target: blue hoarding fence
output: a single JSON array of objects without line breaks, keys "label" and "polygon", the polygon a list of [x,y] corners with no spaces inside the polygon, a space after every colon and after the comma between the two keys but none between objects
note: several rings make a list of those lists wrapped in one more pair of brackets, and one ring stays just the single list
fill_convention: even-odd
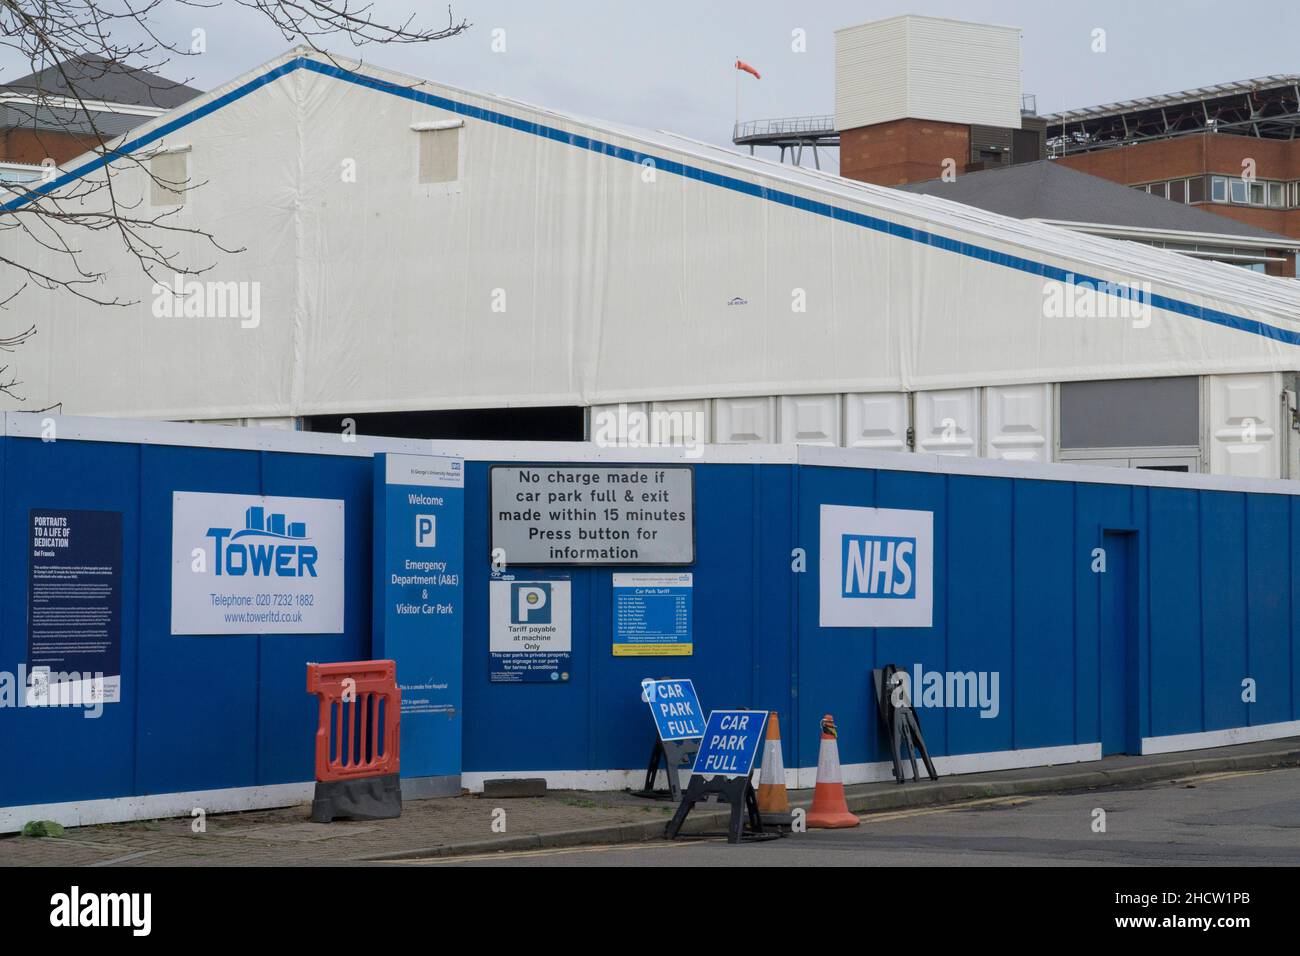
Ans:
[{"label": "blue hoarding fence", "polygon": [[[806,447],[706,453],[692,468],[696,560],[686,567],[573,567],[566,569],[569,610],[564,679],[494,681],[491,555],[488,538],[491,466],[531,455],[527,445],[409,442],[197,426],[56,418],[59,441],[43,441],[43,416],[6,414],[0,445],[0,740],[41,742],[0,756],[0,830],[34,817],[96,823],[123,813],[188,812],[200,792],[211,811],[283,804],[310,797],[315,713],[300,689],[304,663],[394,658],[405,697],[426,699],[428,712],[404,714],[404,771],[425,778],[456,775],[472,790],[492,776],[528,773],[565,786],[624,787],[639,784],[646,746],[645,660],[615,654],[616,574],[690,574],[690,656],[674,657],[673,680],[689,682],[700,698],[779,713],[791,783],[814,785],[820,715],[839,717],[845,783],[890,779],[893,760],[877,726],[870,671],[891,663],[915,678],[911,698],[939,773],[1091,760],[1112,749],[1150,753],[1300,735],[1300,512],[1297,483],[956,459]],[[189,564],[209,525],[172,539],[175,515],[204,517],[203,496],[230,496],[241,524],[285,513],[284,534],[321,535],[318,518],[301,529],[303,510],[246,514],[264,500],[289,499],[328,511],[340,548],[320,552],[319,572],[342,551],[330,615],[320,634],[238,627],[219,636],[185,624],[195,608],[173,607],[173,587],[195,587]],[[118,670],[120,701],[100,700],[93,709],[30,705],[33,660],[49,632],[31,620],[33,582],[52,560],[34,553],[33,516],[67,517],[75,538],[78,512],[120,515],[120,529],[93,534],[107,549],[86,559],[117,585],[98,613],[114,620],[95,671]],[[461,487],[433,487],[376,470],[375,455],[463,460]],[[612,452],[579,444],[545,447],[546,462],[610,462]],[[668,635],[685,606],[676,595],[671,629],[650,616],[645,633]],[[526,566],[509,567],[515,583],[556,579]],[[303,601],[316,578],[282,578]],[[680,462],[681,452],[666,449],[649,455]]]}]

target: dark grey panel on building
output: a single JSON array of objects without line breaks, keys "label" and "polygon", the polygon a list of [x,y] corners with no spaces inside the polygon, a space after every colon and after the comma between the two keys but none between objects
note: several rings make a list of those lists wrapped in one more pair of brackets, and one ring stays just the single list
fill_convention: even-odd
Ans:
[{"label": "dark grey panel on building", "polygon": [[1198,377],[1179,377],[1062,383],[1060,387],[1060,444],[1062,448],[1130,448],[1184,446],[1197,446],[1200,441],[1200,394]]}]

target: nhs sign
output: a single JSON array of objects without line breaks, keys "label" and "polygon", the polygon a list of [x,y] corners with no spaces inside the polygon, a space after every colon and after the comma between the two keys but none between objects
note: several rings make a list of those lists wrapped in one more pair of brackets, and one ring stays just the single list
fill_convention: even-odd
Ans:
[{"label": "nhs sign", "polygon": [[820,506],[820,587],[819,622],[821,627],[932,627],[933,565],[933,512],[834,505]]},{"label": "nhs sign", "polygon": [[843,534],[841,538],[843,547],[842,566],[844,570],[842,597],[871,597],[909,599],[915,598],[915,567],[916,539],[912,537],[895,537]]}]

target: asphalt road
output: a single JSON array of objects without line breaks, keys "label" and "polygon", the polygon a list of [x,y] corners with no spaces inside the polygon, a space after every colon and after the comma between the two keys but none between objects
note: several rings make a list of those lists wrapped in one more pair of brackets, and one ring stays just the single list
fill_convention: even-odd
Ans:
[{"label": "asphalt road", "polygon": [[[476,857],[400,862],[396,866],[767,866],[832,865],[855,866],[922,865],[934,866],[1271,865],[1300,866],[1300,769],[1213,774],[1135,790],[1111,790],[1048,796],[999,798],[943,807],[928,807],[864,816],[860,827],[835,831],[815,830],[764,843],[731,846],[719,839],[684,839],[680,841],[501,853]],[[1093,832],[1096,809],[1105,810],[1105,832]]]}]

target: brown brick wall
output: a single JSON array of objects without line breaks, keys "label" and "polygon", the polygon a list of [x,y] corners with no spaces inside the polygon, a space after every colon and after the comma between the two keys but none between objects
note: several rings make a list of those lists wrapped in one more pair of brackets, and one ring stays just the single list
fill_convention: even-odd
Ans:
[{"label": "brown brick wall", "polygon": [[[1132,185],[1203,174],[1242,175],[1244,159],[1255,159],[1255,175],[1261,179],[1300,180],[1300,141],[1265,140],[1225,134],[1202,134],[1061,157],[1057,162],[1081,171],[1127,185]],[[1294,238],[1300,238],[1300,210],[1282,210],[1211,203],[1204,203],[1197,208]]]},{"label": "brown brick wall", "polygon": [[1243,159],[1252,158],[1256,161],[1255,175],[1263,179],[1300,179],[1300,141],[1267,140],[1224,134],[1201,134],[1166,140],[1162,140],[1071,155],[1056,161],[1084,172],[1128,185],[1208,173],[1241,176]]},{"label": "brown brick wall", "polygon": [[39,164],[48,157],[59,163],[72,159],[91,148],[97,141],[92,137],[81,137],[62,132],[13,128],[0,131],[0,160],[18,163]]},{"label": "brown brick wall", "polygon": [[1271,275],[1293,278],[1297,277],[1296,266],[1296,259],[1294,253],[1284,253],[1286,261],[1283,263],[1270,263],[1266,264],[1267,273]]},{"label": "brown brick wall", "polygon": [[1294,236],[1295,232],[1288,232],[1288,228],[1294,230],[1300,223],[1297,219],[1297,211],[1228,205],[1217,203],[1197,204],[1196,208],[1221,215],[1272,232]]},{"label": "brown brick wall", "polygon": [[892,186],[940,178],[945,158],[953,160],[957,174],[963,172],[971,154],[969,126],[928,120],[902,119],[895,121],[841,131],[840,170],[842,176],[879,185]]}]

